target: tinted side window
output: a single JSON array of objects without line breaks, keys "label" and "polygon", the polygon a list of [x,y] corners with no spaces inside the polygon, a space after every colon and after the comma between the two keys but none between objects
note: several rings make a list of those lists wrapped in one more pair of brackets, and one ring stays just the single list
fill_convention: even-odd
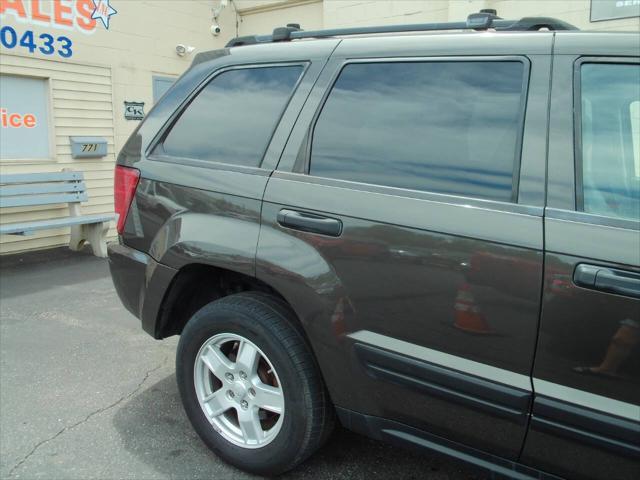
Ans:
[{"label": "tinted side window", "polygon": [[578,184],[582,183],[582,199],[578,206],[585,212],[614,217],[640,220],[640,64],[587,64],[581,65],[581,98],[580,139],[578,165]]},{"label": "tinted side window", "polygon": [[248,166],[255,166],[259,165],[270,138],[291,95],[294,87],[303,70],[302,66],[285,66],[232,70],[223,72],[208,83],[191,102],[177,120],[166,137],[159,153],[172,156],[220,162]]},{"label": "tinted side window", "polygon": [[458,62],[414,62],[351,64],[344,68],[330,94],[317,122],[313,137],[309,172],[314,175],[388,186],[506,201],[514,200],[514,174],[519,156],[518,148],[523,110],[524,64],[516,61],[462,61]]}]

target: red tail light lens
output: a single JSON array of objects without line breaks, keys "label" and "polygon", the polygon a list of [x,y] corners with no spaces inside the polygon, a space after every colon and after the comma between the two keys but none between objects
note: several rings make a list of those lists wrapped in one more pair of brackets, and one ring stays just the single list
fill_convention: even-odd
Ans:
[{"label": "red tail light lens", "polygon": [[123,234],[125,222],[130,207],[133,200],[140,176],[140,172],[136,169],[118,165],[115,167],[114,184],[114,197],[115,211],[118,215],[117,226],[117,230],[118,234]]}]

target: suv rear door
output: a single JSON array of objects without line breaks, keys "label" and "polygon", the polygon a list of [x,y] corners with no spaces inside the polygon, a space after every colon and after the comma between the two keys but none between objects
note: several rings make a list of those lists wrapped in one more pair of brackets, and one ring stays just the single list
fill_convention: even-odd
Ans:
[{"label": "suv rear door", "polygon": [[553,473],[574,478],[638,478],[640,472],[640,230],[640,70],[637,34],[578,34],[557,34],[554,58],[549,152],[548,205],[545,216],[545,276],[541,324],[533,377],[535,396],[532,421],[522,460]]},{"label": "suv rear door", "polygon": [[443,437],[515,460],[519,455],[528,422],[531,396],[530,374],[537,331],[542,277],[544,170],[551,34],[529,34],[408,36],[342,40],[320,77],[292,132],[279,165],[269,181],[265,192],[255,274],[286,296],[306,326],[334,402],[343,414],[350,410],[395,421],[431,432],[438,443]]}]

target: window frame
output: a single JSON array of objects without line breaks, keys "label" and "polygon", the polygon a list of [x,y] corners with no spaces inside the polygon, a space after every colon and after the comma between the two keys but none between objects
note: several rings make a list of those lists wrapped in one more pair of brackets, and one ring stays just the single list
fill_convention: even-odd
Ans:
[{"label": "window frame", "polygon": [[[630,103],[629,113],[630,115],[629,121],[629,125],[631,132],[632,137],[631,138],[632,145],[633,167],[636,176],[640,177],[640,99]],[[637,117],[634,117],[631,107],[634,103],[638,103],[637,108],[638,108]],[[634,125],[634,118],[637,118],[638,124]],[[637,131],[638,135],[634,137],[634,131]]]},{"label": "window frame", "polygon": [[50,163],[61,163],[56,151],[56,120],[53,103],[54,95],[54,88],[53,84],[54,76],[50,74],[51,72],[39,75],[16,73],[10,71],[6,72],[2,71],[0,75],[6,77],[10,76],[18,78],[38,80],[43,81],[45,85],[44,90],[45,111],[47,116],[47,155],[43,157],[32,157],[34,156],[0,158],[0,164],[5,165],[40,165]]},{"label": "window frame", "polygon": [[600,215],[584,211],[583,159],[582,139],[582,106],[581,69],[584,64],[640,65],[640,61],[637,57],[601,56],[584,56],[576,59],[574,63],[573,74],[573,111],[574,175],[575,194],[574,197],[574,209],[576,213],[587,215],[592,215],[612,220],[611,225],[631,225],[627,222],[637,223],[634,220]]},{"label": "window frame", "polygon": [[[335,71],[313,116],[293,168],[293,173],[300,173],[306,175],[310,178],[316,178],[339,182],[345,182],[355,185],[366,185],[374,188],[378,187],[410,192],[418,192],[433,195],[441,195],[471,199],[475,201],[494,202],[517,205],[518,201],[522,159],[522,150],[531,78],[531,61],[526,55],[512,55],[482,56],[464,55],[466,56],[381,57],[345,59]],[[313,140],[317,123],[326,103],[343,71],[348,65],[357,64],[414,63],[444,63],[460,62],[520,62],[523,66],[522,85],[516,143],[513,158],[512,181],[511,195],[509,200],[498,200],[452,193],[435,192],[428,190],[418,190],[387,185],[372,184],[329,177],[323,177],[310,174],[310,168]]]},{"label": "window frame", "polygon": [[[205,77],[182,101],[159,130],[145,151],[145,157],[150,160],[215,169],[223,168],[242,172],[261,171],[265,157],[274,135],[298,88],[302,82],[311,64],[309,61],[278,62],[240,64],[225,66],[215,70]],[[285,67],[293,67],[300,66],[302,70],[275,122],[262,151],[258,164],[254,166],[241,165],[214,160],[207,160],[165,154],[163,145],[166,138],[185,111],[204,89],[221,74],[231,71],[262,68]],[[156,151],[159,147],[163,151]]]}]

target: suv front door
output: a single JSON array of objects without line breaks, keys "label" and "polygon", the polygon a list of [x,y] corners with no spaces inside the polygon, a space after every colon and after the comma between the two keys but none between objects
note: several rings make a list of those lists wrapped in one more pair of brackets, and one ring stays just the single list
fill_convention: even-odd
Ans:
[{"label": "suv front door", "polygon": [[[342,40],[317,83],[295,126],[276,172],[271,176],[265,192],[256,267],[257,276],[283,292],[303,322],[320,363],[333,401],[342,413],[351,411],[388,419],[434,434],[433,441],[453,440],[514,460],[518,458],[528,422],[531,397],[530,373],[537,330],[542,272],[542,216],[544,201],[544,164],[551,35],[542,33],[533,37],[483,38],[483,47],[462,35],[397,37]],[[453,51],[466,52],[464,56],[447,56]]]},{"label": "suv front door", "polygon": [[[575,34],[557,37],[552,90],[548,188],[548,206],[545,216],[545,275],[541,324],[533,377],[535,396],[532,420],[522,460],[552,473],[568,477],[623,479],[638,478],[640,471],[640,240],[640,65],[637,58],[625,56],[633,52],[630,42],[614,44],[615,35],[595,38],[591,56],[576,55]],[[573,98],[566,94],[574,90]]]}]

